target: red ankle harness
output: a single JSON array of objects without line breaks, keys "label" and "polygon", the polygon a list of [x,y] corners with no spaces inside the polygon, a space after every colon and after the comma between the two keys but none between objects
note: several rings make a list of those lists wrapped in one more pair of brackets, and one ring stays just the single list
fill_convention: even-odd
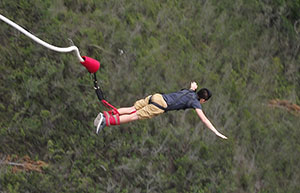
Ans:
[{"label": "red ankle harness", "polygon": [[119,125],[120,123],[119,113],[117,109],[112,105],[104,99],[103,93],[101,89],[98,85],[97,82],[96,73],[94,73],[94,87],[99,100],[101,101],[103,105],[109,109],[111,110],[107,111],[104,111],[103,113],[106,119],[106,124],[107,126],[114,125]]}]

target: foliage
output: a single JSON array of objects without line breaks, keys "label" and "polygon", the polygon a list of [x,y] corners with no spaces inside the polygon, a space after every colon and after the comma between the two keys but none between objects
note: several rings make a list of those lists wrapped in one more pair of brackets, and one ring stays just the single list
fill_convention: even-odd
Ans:
[{"label": "foliage", "polygon": [[137,99],[156,92],[170,92],[189,86],[190,81],[197,81],[200,87],[207,87],[214,92],[211,101],[204,105],[204,111],[217,128],[228,137],[227,141],[218,138],[204,127],[193,111],[170,112],[154,119],[108,128],[98,136],[94,134],[93,119],[102,108],[99,104],[93,90],[91,77],[72,54],[63,54],[50,51],[34,42],[1,21],[0,34],[0,155],[28,156],[35,161],[41,160],[48,164],[42,172],[26,171],[14,173],[12,166],[0,164],[0,192],[198,192],[295,192],[299,191],[300,146],[299,115],[283,109],[269,107],[268,102],[274,99],[291,104],[300,104],[300,57],[299,52],[300,38],[297,30],[300,20],[300,1],[279,0],[273,1],[240,0],[220,1],[192,0],[188,1],[112,0],[62,0],[23,0],[17,1],[1,0],[0,13],[16,22],[47,42],[62,47],[69,45],[68,37],[79,47],[82,54],[98,59],[101,63],[99,78],[108,100],[117,106],[130,106]]}]

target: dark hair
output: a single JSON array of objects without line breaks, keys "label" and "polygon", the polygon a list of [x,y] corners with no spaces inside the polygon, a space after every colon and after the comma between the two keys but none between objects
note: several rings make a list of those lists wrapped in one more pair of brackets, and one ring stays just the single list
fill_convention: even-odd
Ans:
[{"label": "dark hair", "polygon": [[206,101],[210,99],[209,98],[213,95],[212,94],[207,88],[204,88],[200,89],[197,93],[197,94],[199,98],[199,101],[201,99],[205,99]]}]

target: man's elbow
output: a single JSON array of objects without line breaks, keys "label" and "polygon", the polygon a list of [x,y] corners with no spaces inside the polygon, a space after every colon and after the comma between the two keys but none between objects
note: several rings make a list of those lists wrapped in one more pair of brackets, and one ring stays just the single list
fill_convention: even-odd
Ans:
[{"label": "man's elbow", "polygon": [[207,125],[209,122],[209,120],[208,119],[204,117],[200,117],[200,121],[201,120],[203,124]]},{"label": "man's elbow", "polygon": [[196,110],[198,115],[200,119],[204,124],[208,124],[209,122],[209,121],[202,111],[203,110],[196,109],[198,110]]}]

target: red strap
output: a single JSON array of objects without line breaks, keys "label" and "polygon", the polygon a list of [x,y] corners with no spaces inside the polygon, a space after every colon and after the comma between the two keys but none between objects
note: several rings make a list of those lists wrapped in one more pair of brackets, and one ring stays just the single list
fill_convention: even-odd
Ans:
[{"label": "red strap", "polygon": [[108,126],[113,125],[120,125],[120,119],[119,114],[115,114],[114,115],[113,110],[109,110],[111,111],[104,111],[103,113],[105,117],[106,121],[106,125]]},{"label": "red strap", "polygon": [[116,108],[105,100],[103,100],[105,99],[101,100],[102,104],[107,107],[107,108],[112,109],[113,114],[118,114],[119,116],[119,113],[117,109],[118,108]]}]

